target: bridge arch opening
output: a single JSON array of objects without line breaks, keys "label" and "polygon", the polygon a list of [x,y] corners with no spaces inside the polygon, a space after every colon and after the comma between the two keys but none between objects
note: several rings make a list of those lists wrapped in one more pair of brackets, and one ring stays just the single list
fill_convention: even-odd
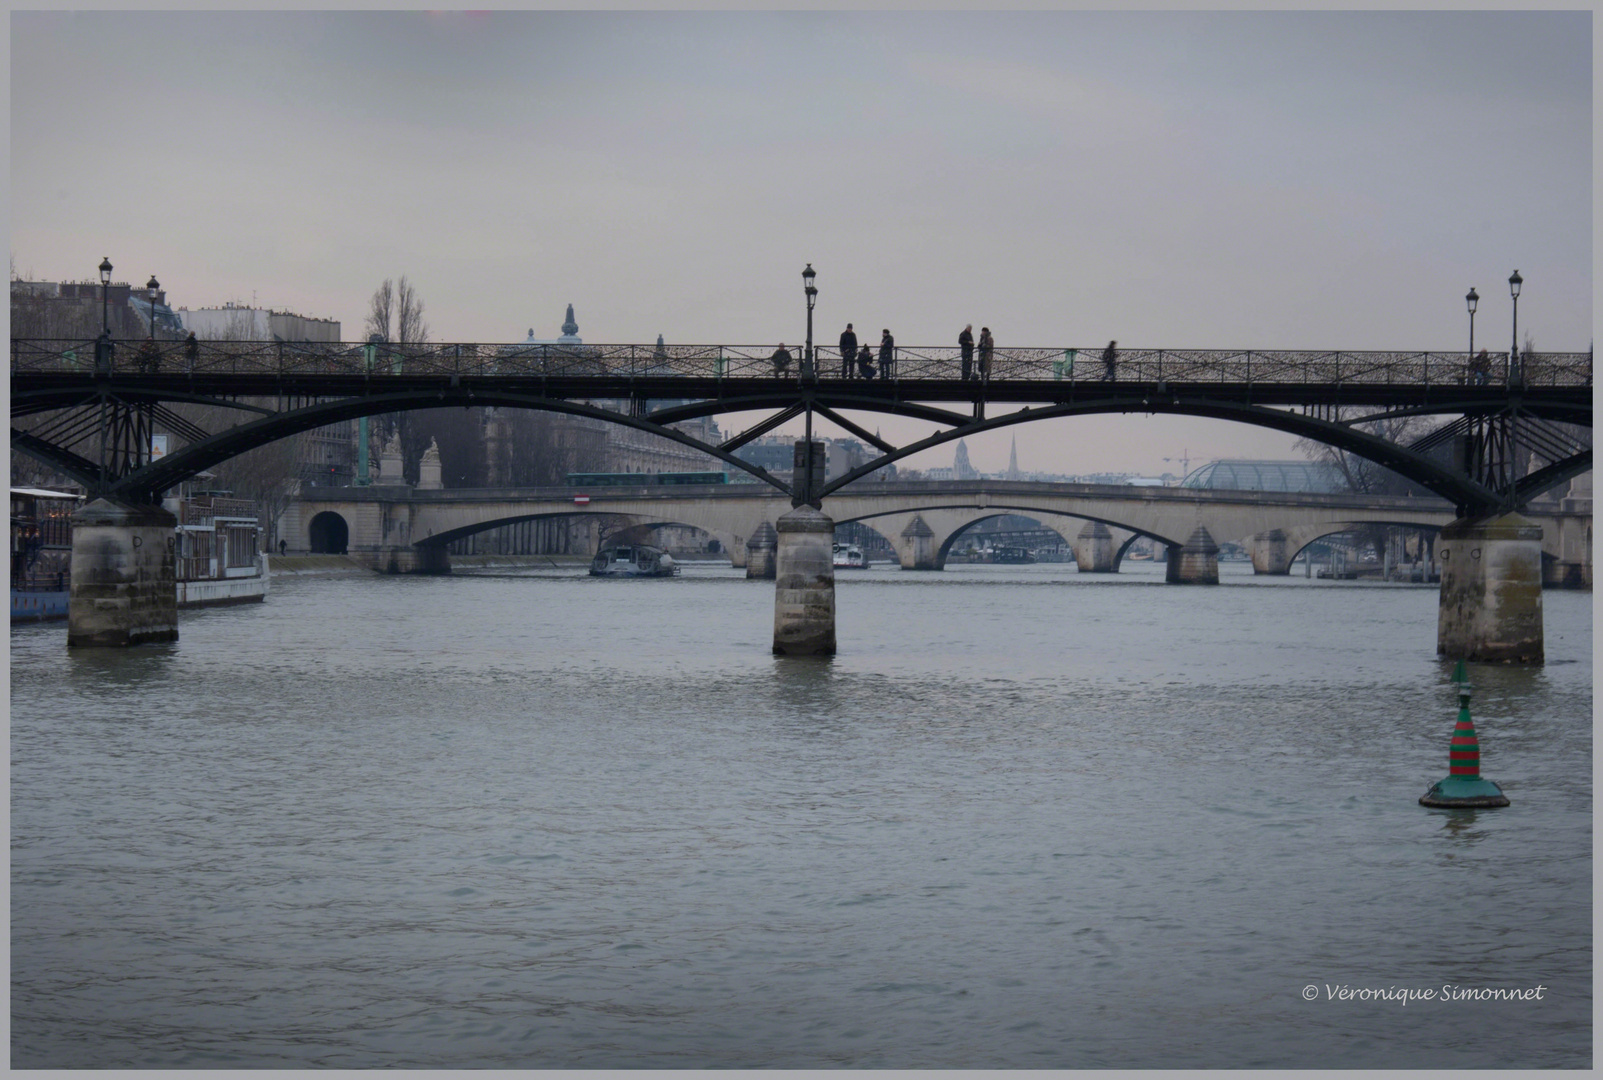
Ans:
[{"label": "bridge arch opening", "polygon": [[349,541],[349,527],[343,516],[333,511],[322,511],[314,516],[309,524],[309,550],[315,554],[347,554]]},{"label": "bridge arch opening", "polygon": [[[1053,526],[1016,510],[1004,510],[977,518],[956,531],[944,541],[938,552],[938,565],[944,566],[960,541],[966,537],[970,542],[968,547],[989,546],[993,551],[1011,553],[1018,561],[1033,561],[1033,548],[1047,541],[1047,533],[1056,536],[1058,545],[1068,546],[1072,539]],[[1026,560],[1016,553],[1028,548],[1032,551],[1030,559]],[[1006,554],[998,557],[1010,557]]]},{"label": "bridge arch opening", "polygon": [[869,558],[893,561],[897,559],[896,545],[888,534],[875,527],[871,519],[844,519],[836,522],[835,543],[854,544],[860,547]]}]

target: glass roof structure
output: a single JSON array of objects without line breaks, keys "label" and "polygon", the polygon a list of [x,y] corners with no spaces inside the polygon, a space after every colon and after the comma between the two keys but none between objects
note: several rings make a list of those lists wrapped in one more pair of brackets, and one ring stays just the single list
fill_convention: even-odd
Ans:
[{"label": "glass roof structure", "polygon": [[1188,474],[1181,482],[1180,487],[1216,490],[1324,493],[1335,493],[1349,490],[1341,473],[1330,463],[1313,461],[1219,460],[1199,467]]}]

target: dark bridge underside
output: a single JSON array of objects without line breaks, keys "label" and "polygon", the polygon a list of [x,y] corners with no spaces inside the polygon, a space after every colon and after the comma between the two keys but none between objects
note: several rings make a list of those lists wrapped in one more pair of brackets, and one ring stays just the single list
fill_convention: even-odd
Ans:
[{"label": "dark bridge underside", "polygon": [[[776,477],[734,456],[739,447],[795,417],[816,412],[881,451],[882,457],[812,493],[815,500],[896,460],[979,432],[1041,419],[1109,413],[1163,413],[1200,416],[1272,428],[1340,448],[1384,466],[1453,502],[1465,515],[1512,507],[1592,467],[1590,446],[1551,445],[1539,470],[1499,488],[1440,464],[1426,453],[1358,431],[1353,424],[1378,416],[1441,415],[1485,422],[1592,425],[1590,386],[1505,387],[1450,384],[1190,382],[1058,382],[1037,379],[995,380],[986,385],[955,379],[921,379],[913,382],[755,377],[643,376],[311,375],[207,373],[194,375],[121,373],[97,380],[75,372],[12,372],[12,417],[54,412],[87,416],[103,409],[144,410],[189,443],[160,460],[103,482],[100,466],[72,448],[85,443],[43,438],[13,429],[12,446],[104,494],[132,502],[151,502],[176,484],[235,455],[290,435],[360,416],[447,406],[500,406],[564,412],[625,424],[703,451],[792,495],[788,477]],[[716,446],[707,445],[665,425],[697,417],[743,412],[771,412],[770,417]],[[899,416],[931,422],[948,430],[897,448],[840,413],[844,410]],[[164,406],[184,402],[255,411],[260,417],[213,435],[194,429]],[[626,402],[627,413],[587,404],[587,399]],[[1374,411],[1360,418],[1321,419],[1354,408]],[[271,398],[274,409],[237,402],[246,397]],[[986,409],[1002,404],[1022,407],[987,419]],[[651,401],[680,402],[652,409]]]}]

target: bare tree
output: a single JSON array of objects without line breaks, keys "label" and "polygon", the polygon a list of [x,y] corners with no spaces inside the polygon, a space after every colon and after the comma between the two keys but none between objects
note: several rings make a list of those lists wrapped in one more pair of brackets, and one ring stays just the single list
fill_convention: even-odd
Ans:
[{"label": "bare tree", "polygon": [[379,335],[384,341],[406,344],[427,342],[429,338],[429,328],[423,320],[424,303],[406,276],[402,275],[398,283],[391,279],[385,279],[372,295],[365,324],[368,335]]},{"label": "bare tree", "polygon": [[423,319],[424,304],[404,274],[396,287],[396,340],[402,343],[420,343],[429,341],[429,328]]},{"label": "bare tree", "polygon": [[389,342],[393,318],[394,296],[393,286],[390,279],[386,279],[371,297],[369,311],[365,324],[369,338],[375,335]]},{"label": "bare tree", "polygon": [[[429,329],[423,319],[424,303],[407,277],[402,274],[398,283],[387,277],[372,295],[365,325],[369,337],[376,335],[384,341],[402,344],[420,344],[428,341]],[[411,413],[388,413],[375,417],[370,432],[370,457],[378,457],[385,442],[393,435],[399,435],[402,453],[403,476],[415,483],[418,478],[418,463],[434,432]]]}]

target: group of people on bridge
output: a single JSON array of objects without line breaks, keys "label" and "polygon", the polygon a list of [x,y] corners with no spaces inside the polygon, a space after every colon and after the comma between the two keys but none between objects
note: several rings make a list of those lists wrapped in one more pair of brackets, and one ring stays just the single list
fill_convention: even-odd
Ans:
[{"label": "group of people on bridge", "polygon": [[[860,346],[852,323],[848,323],[839,340],[839,346],[842,362],[842,378],[850,379],[854,377],[854,362],[856,367],[855,378],[872,379],[876,377],[875,356],[869,344],[865,341]],[[881,380],[895,377],[896,349],[895,340],[888,328],[883,328],[879,347],[877,375]]]},{"label": "group of people on bridge", "polygon": [[[888,328],[883,329],[878,352],[878,366],[876,371],[874,352],[866,341],[860,345],[852,323],[848,323],[839,340],[842,379],[878,379],[887,380],[895,377],[896,361],[895,339]],[[976,343],[971,322],[965,326],[958,336],[961,381],[977,381],[988,383],[991,375],[994,352],[994,340],[988,327],[982,327]],[[793,356],[783,342],[771,356],[775,375],[782,378],[788,375]],[[1105,381],[1115,381],[1118,354],[1116,341],[1110,341],[1102,356]],[[976,367],[976,345],[978,352],[978,363]]]}]

